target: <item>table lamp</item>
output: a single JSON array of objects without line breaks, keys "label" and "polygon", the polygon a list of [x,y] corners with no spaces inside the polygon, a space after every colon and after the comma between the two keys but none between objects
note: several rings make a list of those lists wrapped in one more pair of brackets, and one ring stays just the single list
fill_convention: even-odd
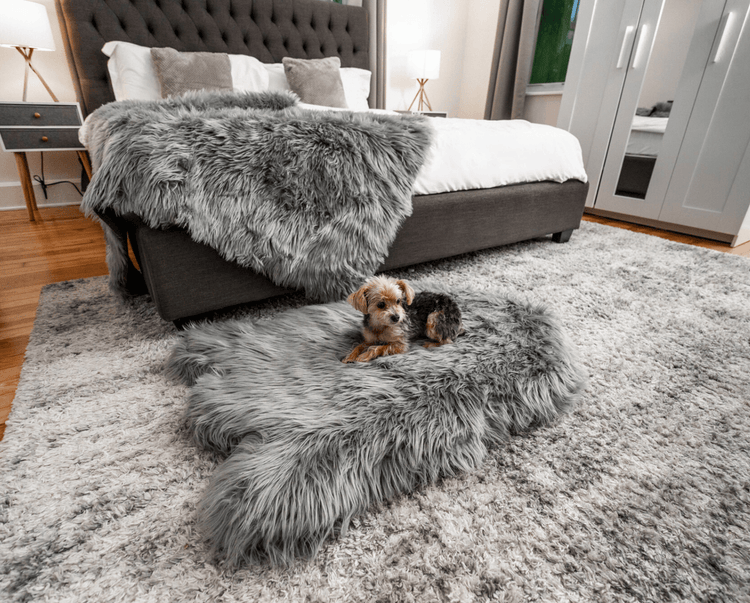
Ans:
[{"label": "table lamp", "polygon": [[409,111],[419,98],[418,111],[423,111],[425,106],[432,112],[432,109],[425,91],[425,84],[430,79],[438,79],[439,75],[441,54],[439,50],[423,50],[410,52],[408,56],[408,69],[410,77],[417,79],[419,85],[419,89],[408,109]]},{"label": "table lamp", "polygon": [[55,51],[55,45],[46,6],[25,0],[3,0],[0,4],[0,46],[13,47],[24,57],[26,64],[23,93],[23,102],[27,100],[27,94],[29,70],[34,72],[54,101],[58,100],[43,78],[33,66],[31,61],[34,50]]}]

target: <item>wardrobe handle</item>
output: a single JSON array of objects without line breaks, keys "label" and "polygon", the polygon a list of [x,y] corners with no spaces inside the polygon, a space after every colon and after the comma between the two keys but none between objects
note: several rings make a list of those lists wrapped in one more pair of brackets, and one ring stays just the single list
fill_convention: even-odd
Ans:
[{"label": "wardrobe handle", "polygon": [[635,55],[633,61],[631,65],[632,69],[637,69],[640,67],[641,59],[643,55],[644,49],[645,44],[648,37],[648,24],[643,24],[640,28],[639,35],[636,47]]},{"label": "wardrobe handle", "polygon": [[713,55],[711,58],[710,63],[715,63],[719,61],[724,48],[729,29],[732,29],[728,26],[734,17],[733,11],[723,14],[719,27],[717,36],[718,42],[715,47]]},{"label": "wardrobe handle", "polygon": [[621,47],[616,67],[618,69],[622,68],[626,64],[627,60],[627,56],[629,52],[634,34],[635,28],[634,26],[627,26],[624,33]]}]

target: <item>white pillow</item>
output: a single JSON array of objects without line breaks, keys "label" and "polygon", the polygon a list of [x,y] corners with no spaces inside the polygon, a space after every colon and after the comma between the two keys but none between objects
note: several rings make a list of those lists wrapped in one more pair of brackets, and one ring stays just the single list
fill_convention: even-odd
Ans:
[{"label": "white pillow", "polygon": [[103,53],[109,57],[107,65],[116,100],[157,100],[161,98],[160,85],[151,56],[149,48],[122,41],[113,41],[105,44],[102,49]]},{"label": "white pillow", "polygon": [[357,68],[341,68],[341,76],[345,94],[349,108],[356,111],[365,111],[369,110],[368,98],[370,93],[371,71]]},{"label": "white pillow", "polygon": [[[347,102],[348,109],[358,111],[369,111],[368,99],[370,91],[371,71],[357,68],[341,68],[340,73]],[[289,91],[290,87],[287,81],[283,64],[277,63],[273,64],[263,64],[269,75],[269,84],[268,89],[274,91]]]},{"label": "white pillow", "polygon": [[252,92],[260,92],[268,90],[269,86],[269,76],[262,62],[256,58],[248,55],[240,55],[230,54],[229,57],[234,90],[238,90]]},{"label": "white pillow", "polygon": [[291,90],[286,77],[284,67],[282,63],[277,63],[273,64],[263,64],[269,76],[269,85],[268,89],[271,91],[289,91]]},{"label": "white pillow", "polygon": [[[109,57],[108,68],[116,100],[156,100],[161,98],[160,86],[149,48],[122,41],[112,41],[103,45],[102,52]],[[258,92],[268,90],[269,76],[259,59],[246,55],[229,55],[234,90]]]}]

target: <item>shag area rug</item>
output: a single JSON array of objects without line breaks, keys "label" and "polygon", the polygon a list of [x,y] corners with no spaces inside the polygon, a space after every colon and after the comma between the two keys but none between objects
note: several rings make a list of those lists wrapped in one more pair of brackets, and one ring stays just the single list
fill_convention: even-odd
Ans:
[{"label": "shag area rug", "polygon": [[421,288],[450,294],[460,307],[466,333],[450,345],[428,351],[415,344],[407,353],[366,363],[344,364],[340,361],[360,342],[361,315],[345,302],[293,309],[266,321],[235,320],[197,325],[182,333],[169,360],[167,369],[190,387],[187,415],[194,441],[202,447],[229,456],[214,474],[201,503],[200,517],[213,548],[233,566],[255,560],[287,565],[299,557],[313,557],[328,536],[346,533],[351,520],[372,506],[446,477],[456,477],[481,466],[489,448],[513,435],[549,424],[577,400],[587,381],[574,350],[557,320],[540,305],[514,301],[489,293],[446,290],[435,282]]},{"label": "shag area rug", "polygon": [[[184,418],[188,389],[165,376],[165,363],[178,335],[171,325],[160,320],[145,297],[123,306],[112,298],[104,278],[57,284],[44,289],[0,456],[0,600],[15,601],[507,601],[746,601],[750,595],[750,268],[748,260],[587,222],[565,245],[533,241],[393,272],[416,283],[438,280],[451,288],[521,297],[550,306],[577,349],[590,380],[578,404],[552,424],[494,445],[478,467],[376,505],[350,523],[347,534],[324,542],[313,561],[298,561],[288,568],[253,564],[234,569],[215,561],[197,529],[197,506],[223,459],[194,445]],[[306,300],[292,295],[247,308],[244,315],[265,322]]]},{"label": "shag area rug", "polygon": [[[88,214],[109,208],[119,214],[134,213],[153,229],[171,225],[184,227],[194,240],[214,248],[222,257],[265,275],[280,287],[303,290],[314,300],[339,300],[355,289],[383,262],[402,222],[412,213],[412,188],[432,142],[430,121],[418,116],[311,110],[298,107],[298,98],[293,93],[201,91],[156,101],[118,101],[100,107],[88,118],[82,138],[91,151],[94,174],[81,204]],[[105,225],[113,290],[121,291],[127,278],[127,245],[118,242]]]}]

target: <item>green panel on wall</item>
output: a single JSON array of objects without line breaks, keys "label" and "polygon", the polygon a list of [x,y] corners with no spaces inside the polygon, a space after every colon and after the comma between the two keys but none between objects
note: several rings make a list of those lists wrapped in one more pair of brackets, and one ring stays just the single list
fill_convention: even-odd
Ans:
[{"label": "green panel on wall", "polygon": [[543,6],[530,82],[531,84],[564,82],[570,54],[578,11],[579,0],[545,0]]}]

